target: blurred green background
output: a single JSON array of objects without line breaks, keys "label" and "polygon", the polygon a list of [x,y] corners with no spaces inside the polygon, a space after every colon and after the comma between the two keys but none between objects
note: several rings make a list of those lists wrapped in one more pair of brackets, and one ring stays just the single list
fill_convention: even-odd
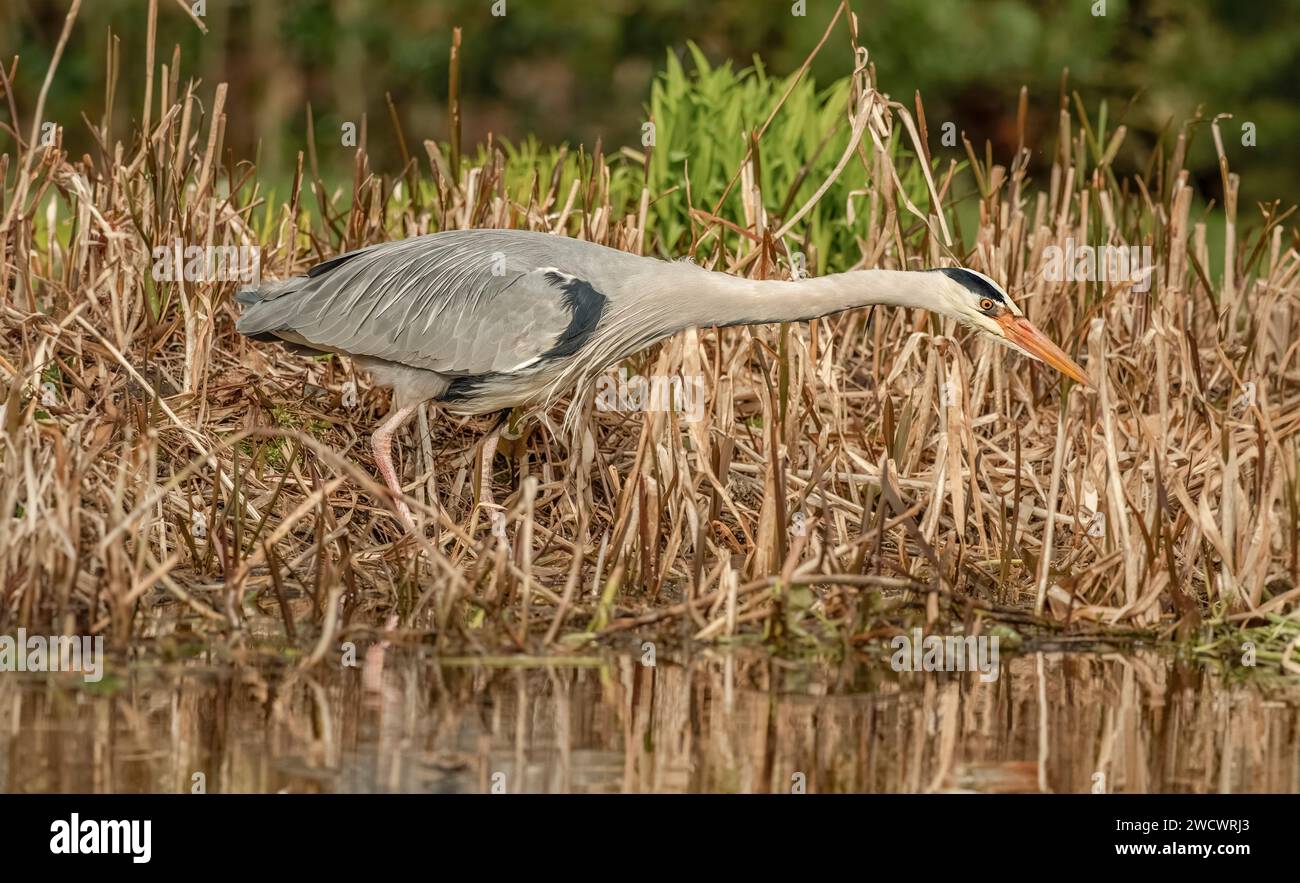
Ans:
[{"label": "blurred green background", "polygon": [[[691,66],[686,40],[696,41],[710,60],[746,67],[759,55],[774,76],[795,70],[820,37],[837,4],[831,0],[805,0],[803,17],[792,14],[792,2],[743,0],[498,0],[507,14],[494,17],[492,0],[206,0],[203,35],[174,0],[159,0],[158,61],[170,60],[173,45],[181,46],[183,75],[202,77],[206,101],[215,82],[228,82],[226,146],[236,158],[256,158],[273,180],[289,170],[306,137],[306,104],[314,106],[321,171],[349,171],[352,152],[340,144],[340,125],[368,115],[372,160],[380,170],[395,172],[400,164],[384,95],[391,92],[413,153],[424,138],[446,141],[448,53],[452,26],[463,27],[462,94],[466,146],[492,133],[516,143],[532,133],[543,142],[638,147],[651,83],[671,50]],[[1241,221],[1252,225],[1255,201],[1279,198],[1289,205],[1300,191],[1296,144],[1300,142],[1300,0],[1105,0],[1105,16],[1093,16],[1096,0],[856,0],[861,42],[872,52],[881,88],[910,106],[915,89],[924,96],[932,150],[941,157],[940,126],[951,120],[979,147],[989,140],[998,159],[1008,161],[1014,151],[1017,95],[1022,83],[1029,88],[1029,144],[1050,150],[1055,142],[1056,112],[1063,68],[1093,114],[1107,100],[1110,123],[1123,122],[1131,131],[1116,169],[1141,170],[1166,126],[1166,144],[1199,106],[1205,118],[1230,112],[1223,131],[1232,168],[1242,175]],[[65,145],[76,157],[93,145],[82,115],[97,123],[103,111],[107,33],[118,35],[124,52],[113,133],[122,138],[139,118],[144,85],[147,0],[87,0],[49,100],[47,117],[65,126]],[[5,0],[0,5],[0,58],[21,57],[14,95],[25,130],[68,4],[59,0]],[[1218,199],[1221,187],[1208,121],[1196,128],[1188,163],[1204,196]],[[852,67],[843,20],[812,67],[818,85],[842,78]],[[1241,122],[1255,123],[1257,146],[1242,146]],[[0,150],[12,150],[12,138],[0,128]],[[0,119],[8,122],[7,98],[0,100]]]}]

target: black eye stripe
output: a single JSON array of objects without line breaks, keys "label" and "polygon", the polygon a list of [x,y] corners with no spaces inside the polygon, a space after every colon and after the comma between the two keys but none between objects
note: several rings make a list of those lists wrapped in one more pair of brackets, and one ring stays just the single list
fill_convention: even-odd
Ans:
[{"label": "black eye stripe", "polygon": [[987,297],[996,304],[1005,304],[1006,300],[1000,291],[980,276],[963,268],[940,268],[936,270],[961,285],[969,291],[981,298]]}]

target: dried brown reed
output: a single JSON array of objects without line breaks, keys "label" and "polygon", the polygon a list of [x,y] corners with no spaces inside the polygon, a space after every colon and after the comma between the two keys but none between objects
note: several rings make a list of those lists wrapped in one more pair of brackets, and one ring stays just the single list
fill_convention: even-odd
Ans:
[{"label": "dried brown reed", "polygon": [[[712,641],[757,635],[783,646],[845,650],[891,634],[906,620],[969,629],[990,618],[1030,628],[1199,636],[1250,624],[1282,637],[1261,658],[1294,669],[1300,543],[1297,433],[1300,429],[1300,259],[1288,212],[1267,204],[1243,234],[1232,173],[1215,126],[1224,178],[1224,273],[1212,277],[1206,214],[1194,213],[1183,129],[1138,178],[1111,168],[1126,131],[1100,132],[1063,91],[1050,176],[1031,181],[1027,148],[1003,164],[966,142],[969,164],[932,162],[920,96],[912,112],[875,91],[863,66],[842,123],[855,133],[843,163],[864,163],[873,185],[845,210],[861,251],[842,265],[923,268],[954,258],[1002,282],[1035,322],[1085,363],[1097,390],[1067,389],[1058,377],[917,312],[865,310],[808,325],[687,332],[633,360],[641,374],[707,377],[704,420],[684,424],[675,413],[617,414],[585,409],[575,441],[526,421],[493,479],[509,510],[504,540],[474,508],[474,441],[482,427],[427,412],[401,441],[401,467],[414,504],[440,499],[448,518],[436,542],[401,536],[363,444],[386,398],[365,386],[351,408],[352,368],[342,359],[309,360],[245,341],[234,332],[233,282],[155,282],[152,248],[172,242],[262,247],[261,273],[280,278],[362,244],[456,227],[515,227],[562,232],[630,250],[656,249],[644,192],[639,212],[618,216],[608,202],[609,160],[597,149],[566,191],[559,173],[512,192],[502,151],[446,153],[432,141],[409,160],[394,177],[370,169],[363,132],[350,187],[323,181],[310,147],[283,202],[268,201],[253,166],[223,152],[227,91],[184,79],[178,52],[152,66],[142,131],[125,140],[87,120],[99,149],[80,159],[39,143],[40,103],[23,141],[0,156],[0,376],[0,626],[105,632],[119,649],[149,640],[162,609],[239,643],[261,608],[282,621],[281,637],[317,662],[346,634],[372,630],[396,612],[394,634],[477,649],[537,652],[631,633]],[[734,180],[747,209],[744,226],[701,209],[691,218],[697,261],[734,272],[776,276],[797,248],[798,209],[758,184],[763,141],[758,131]],[[1152,247],[1151,283],[1050,280],[1043,271],[1046,249],[1069,243]],[[978,202],[978,228],[948,233],[961,193]],[[110,53],[103,108],[111,110],[120,60]],[[23,127],[10,101],[11,145]],[[916,201],[902,185],[925,179]]]}]

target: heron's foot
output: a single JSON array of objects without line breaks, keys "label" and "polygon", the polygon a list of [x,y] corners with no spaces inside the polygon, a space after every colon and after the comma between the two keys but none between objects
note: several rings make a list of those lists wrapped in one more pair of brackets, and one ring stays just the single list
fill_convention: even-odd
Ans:
[{"label": "heron's foot", "polygon": [[476,506],[473,513],[473,517],[476,523],[480,510],[484,515],[491,533],[499,539],[505,541],[508,537],[506,511],[505,507],[490,501],[480,501]]}]

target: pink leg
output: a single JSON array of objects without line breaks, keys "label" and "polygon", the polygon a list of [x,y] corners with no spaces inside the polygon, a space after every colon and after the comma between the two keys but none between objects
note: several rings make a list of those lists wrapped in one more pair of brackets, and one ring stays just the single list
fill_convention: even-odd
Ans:
[{"label": "pink leg", "polygon": [[390,450],[392,435],[410,416],[418,405],[408,405],[403,407],[394,409],[372,435],[372,445],[377,465],[387,485],[394,496],[397,513],[409,532],[414,532],[415,528],[413,519],[404,499],[404,493],[392,462]]},{"label": "pink leg", "polygon": [[501,427],[499,426],[489,432],[482,441],[482,459],[480,479],[480,505],[495,506],[495,502],[492,489],[493,462],[500,437]]}]

